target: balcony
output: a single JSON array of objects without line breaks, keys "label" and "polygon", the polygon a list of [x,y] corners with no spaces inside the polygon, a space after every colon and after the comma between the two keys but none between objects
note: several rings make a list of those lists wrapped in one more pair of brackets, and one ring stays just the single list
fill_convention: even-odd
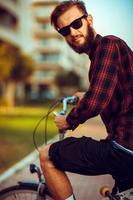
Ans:
[{"label": "balcony", "polygon": [[37,23],[50,23],[50,17],[45,17],[39,16],[35,16],[35,19]]},{"label": "balcony", "polygon": [[5,0],[1,1],[0,2],[0,7],[6,10],[8,10],[6,11],[17,17],[19,16],[19,12],[18,5],[15,1],[7,0],[3,1]]},{"label": "balcony", "polygon": [[20,40],[17,33],[14,33],[14,31],[4,28],[0,26],[0,36],[1,40],[8,41],[16,45],[19,45],[20,47]]},{"label": "balcony", "polygon": [[46,6],[55,6],[60,2],[57,0],[53,1],[53,0],[48,1],[44,0],[45,1],[38,1],[40,0],[33,2],[32,6],[34,7],[38,7],[39,5],[39,7]]},{"label": "balcony", "polygon": [[46,48],[48,49],[44,48],[38,48],[39,53],[42,54],[48,54],[46,55],[51,54],[59,54],[61,52],[60,49],[54,48]]},{"label": "balcony", "polygon": [[11,0],[12,2],[17,3],[18,3],[19,0]]},{"label": "balcony", "polygon": [[18,18],[10,12],[4,8],[0,7],[0,26],[2,26],[6,28],[14,30],[17,29],[18,23]]},{"label": "balcony", "polygon": [[61,65],[57,64],[48,63],[44,62],[46,63],[41,63],[36,65],[35,70],[49,71],[51,70],[52,71],[63,71],[63,67]]},{"label": "balcony", "polygon": [[65,48],[66,44],[62,39],[62,41],[52,38],[51,39],[45,40],[46,39],[36,41],[36,48],[39,48],[37,47],[42,48],[47,48],[48,50],[48,48],[52,49],[54,46],[56,48],[57,46],[57,48],[62,50],[63,49]]},{"label": "balcony", "polygon": [[34,33],[33,37],[36,39],[47,39],[54,38],[62,40],[64,39],[56,32],[48,32],[46,31],[42,32],[44,31],[40,32],[42,31]]}]

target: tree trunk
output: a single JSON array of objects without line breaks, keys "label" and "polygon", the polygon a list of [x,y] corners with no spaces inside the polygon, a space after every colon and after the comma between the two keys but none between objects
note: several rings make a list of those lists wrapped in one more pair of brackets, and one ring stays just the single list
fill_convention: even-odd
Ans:
[{"label": "tree trunk", "polygon": [[15,100],[16,86],[16,82],[12,81],[8,81],[6,85],[6,87],[4,97],[5,103],[7,107],[11,107],[11,108],[15,106]]}]

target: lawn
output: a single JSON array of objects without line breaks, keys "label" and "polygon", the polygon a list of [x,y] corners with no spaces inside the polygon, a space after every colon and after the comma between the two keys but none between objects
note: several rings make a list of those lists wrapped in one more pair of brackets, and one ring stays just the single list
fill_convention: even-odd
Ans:
[{"label": "lawn", "polygon": [[[33,132],[38,121],[47,113],[48,109],[48,107],[17,107],[11,112],[5,112],[7,113],[0,112],[0,173],[4,172],[6,170],[18,161],[31,152],[35,149],[33,141]],[[36,135],[36,142],[38,146],[42,145],[43,144],[45,140],[44,135],[45,125],[44,120],[43,120],[37,130]],[[57,131],[57,129],[53,121],[53,114],[51,114],[48,121],[48,139],[49,139],[56,135]]]}]

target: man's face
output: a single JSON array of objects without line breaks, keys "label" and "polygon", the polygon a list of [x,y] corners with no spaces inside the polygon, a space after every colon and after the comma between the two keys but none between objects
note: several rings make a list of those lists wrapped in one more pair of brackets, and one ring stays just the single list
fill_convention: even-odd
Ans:
[{"label": "man's face", "polygon": [[[58,22],[57,20],[59,30],[60,30],[65,27],[71,24],[73,25],[71,26],[69,26],[69,30],[68,35],[64,36],[66,41],[70,46],[72,49],[78,53],[83,53],[88,52],[92,43],[94,39],[94,33],[92,27],[90,26],[90,22],[87,17],[80,18],[84,15],[76,6],[73,6],[73,7],[61,15],[58,19]],[[79,18],[82,24],[83,25],[79,28],[73,26],[75,25],[73,22]]]}]

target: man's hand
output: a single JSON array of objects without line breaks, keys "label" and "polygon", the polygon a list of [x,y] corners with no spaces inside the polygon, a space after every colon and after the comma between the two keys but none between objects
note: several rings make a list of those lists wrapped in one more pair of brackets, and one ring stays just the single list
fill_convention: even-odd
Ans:
[{"label": "man's hand", "polygon": [[80,101],[82,99],[85,93],[86,92],[77,92],[72,96],[77,96],[79,99]]},{"label": "man's hand", "polygon": [[69,127],[69,126],[66,120],[67,116],[66,115],[63,115],[59,116],[55,116],[55,117],[54,121],[58,129],[62,131],[66,131]]}]

